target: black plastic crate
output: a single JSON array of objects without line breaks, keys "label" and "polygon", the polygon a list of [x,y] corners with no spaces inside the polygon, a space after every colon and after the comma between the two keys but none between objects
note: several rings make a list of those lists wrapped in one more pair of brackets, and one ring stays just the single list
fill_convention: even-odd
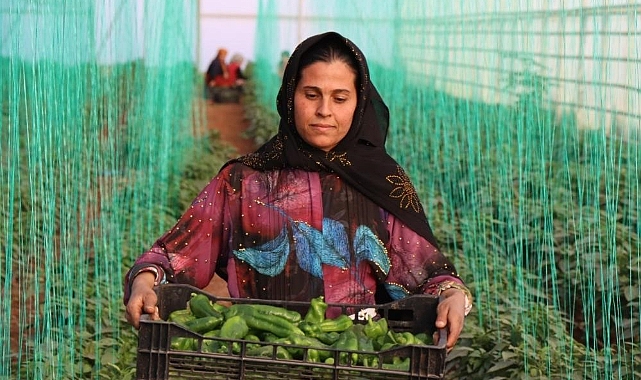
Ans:
[{"label": "black plastic crate", "polygon": [[[443,379],[446,351],[445,345],[447,338],[445,330],[439,330],[439,344],[427,346],[407,346],[378,352],[379,363],[383,363],[387,357],[400,356],[410,358],[410,371],[400,371],[347,364],[329,364],[299,360],[277,359],[275,343],[259,343],[274,347],[273,357],[246,356],[246,344],[257,342],[236,341],[241,345],[240,354],[231,352],[225,353],[202,352],[203,343],[209,340],[226,340],[218,338],[208,338],[190,331],[177,324],[163,321],[152,321],[144,314],[140,323],[137,359],[137,379],[161,379],[231,379],[235,380],[266,379],[287,380],[291,379],[378,380],[397,380]],[[328,303],[330,307],[340,307],[344,314],[357,314],[358,310],[374,307],[379,315],[386,318],[390,329],[396,331],[427,332],[430,337],[434,329],[438,297],[430,295],[415,295],[400,300],[378,305],[345,305]],[[159,315],[165,321],[171,312],[185,308],[193,292],[207,295],[213,302],[250,303],[271,304],[303,312],[309,307],[309,302],[224,298],[216,297],[192,286],[177,284],[166,284],[157,287]],[[194,338],[198,342],[196,351],[182,351],[171,348],[171,340],[178,337]],[[343,351],[331,349],[335,359]],[[355,322],[366,323],[357,317]],[[300,347],[306,352],[308,347]]]}]

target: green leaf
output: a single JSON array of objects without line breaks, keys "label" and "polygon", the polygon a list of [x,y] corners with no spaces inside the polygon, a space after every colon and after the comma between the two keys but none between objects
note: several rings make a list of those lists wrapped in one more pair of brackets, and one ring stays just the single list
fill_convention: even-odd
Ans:
[{"label": "green leaf", "polygon": [[495,364],[487,370],[488,373],[497,372],[504,370],[508,368],[514,367],[518,365],[518,362],[517,362],[513,360],[509,360],[505,361],[499,361],[499,362]]}]

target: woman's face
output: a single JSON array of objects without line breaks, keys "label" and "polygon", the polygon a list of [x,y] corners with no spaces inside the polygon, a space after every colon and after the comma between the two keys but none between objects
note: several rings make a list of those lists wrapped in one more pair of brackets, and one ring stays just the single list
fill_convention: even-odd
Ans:
[{"label": "woman's face", "polygon": [[333,61],[329,63],[320,61],[312,64],[302,70],[300,79],[295,90],[294,101],[294,115],[296,130],[303,140],[312,146],[327,152],[334,148],[346,135],[350,128],[357,103],[356,74],[347,64],[341,61]]}]

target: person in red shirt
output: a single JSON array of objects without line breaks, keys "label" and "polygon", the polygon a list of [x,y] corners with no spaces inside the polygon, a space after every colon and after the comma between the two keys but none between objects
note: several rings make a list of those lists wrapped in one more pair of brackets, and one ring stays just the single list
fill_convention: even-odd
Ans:
[{"label": "person in red shirt", "polygon": [[229,78],[228,82],[230,86],[235,87],[242,87],[246,79],[247,79],[242,70],[242,65],[244,61],[244,57],[240,54],[234,54],[232,57],[228,66]]}]

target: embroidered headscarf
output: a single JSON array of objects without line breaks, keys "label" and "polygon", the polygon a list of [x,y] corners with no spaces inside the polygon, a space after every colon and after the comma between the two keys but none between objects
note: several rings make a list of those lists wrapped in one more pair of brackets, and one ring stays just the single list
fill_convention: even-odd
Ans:
[{"label": "embroidered headscarf", "polygon": [[[365,57],[358,47],[348,39],[335,32],[328,32],[310,37],[298,45],[290,57],[284,72],[282,85],[277,97],[277,109],[281,118],[278,133],[255,152],[232,161],[239,162],[260,171],[266,171],[287,168],[295,168],[310,171],[328,171],[336,174],[374,202],[394,215],[436,247],[437,243],[434,237],[415,189],[406,173],[396,161],[386,153],[385,144],[389,122],[389,110],[371,81],[368,67]],[[299,75],[301,60],[309,50],[318,44],[324,44],[331,40],[345,45],[351,52],[357,65],[358,102],[350,129],[347,134],[334,149],[328,152],[310,146],[297,134],[294,118],[294,96]]]}]

